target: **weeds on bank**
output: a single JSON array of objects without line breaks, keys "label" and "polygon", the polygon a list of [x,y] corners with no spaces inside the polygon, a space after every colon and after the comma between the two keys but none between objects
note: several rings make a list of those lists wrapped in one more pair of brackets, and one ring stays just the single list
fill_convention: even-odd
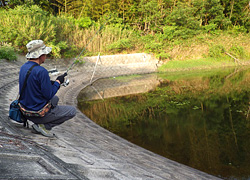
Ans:
[{"label": "weeds on bank", "polygon": [[[201,31],[191,35],[187,32],[183,31],[177,36],[171,36],[175,31],[170,27],[166,27],[163,33],[149,34],[144,34],[144,32],[127,27],[125,27],[121,24],[113,24],[107,23],[103,29],[97,35],[96,33],[103,22],[95,22],[88,19],[80,21],[70,16],[60,15],[62,16],[54,16],[44,11],[37,6],[18,6],[14,9],[4,10],[0,9],[0,32],[0,42],[4,42],[11,43],[15,49],[20,49],[21,53],[26,53],[26,49],[25,45],[31,40],[36,39],[40,39],[44,40],[46,45],[52,47],[52,52],[50,55],[57,59],[62,57],[69,58],[75,57],[85,48],[83,55],[87,56],[96,55],[100,52],[104,54],[130,53],[139,52],[144,52],[153,54],[156,58],[164,62],[168,63],[160,68],[186,68],[206,66],[215,66],[219,63],[226,64],[234,61],[225,52],[240,60],[250,60],[250,55],[249,34],[238,32],[236,28],[229,31],[217,31],[213,33],[209,33]],[[4,52],[8,51],[5,48]]]},{"label": "weeds on bank", "polygon": [[[116,42],[110,50],[111,51],[117,49],[123,50],[132,47],[125,41],[120,40],[130,38],[132,31],[123,30],[123,28],[112,24],[106,25],[102,31],[97,34],[98,30],[102,24],[98,21],[91,26],[83,26],[82,23],[70,16],[66,16],[64,15],[55,17],[55,16],[49,14],[41,9],[37,6],[18,6],[14,9],[0,9],[0,32],[1,30],[0,38],[0,42],[12,43],[13,47],[21,50],[21,52],[26,53],[26,49],[25,45],[30,41],[34,39],[42,39],[46,45],[52,47],[52,51],[51,55],[56,58],[67,57],[65,58],[74,57],[84,48],[86,48],[85,54],[90,54],[92,55],[99,52],[106,52],[110,49],[106,48]],[[121,41],[121,43],[117,42]]]},{"label": "weeds on bank", "polygon": [[14,48],[10,46],[6,45],[0,45],[0,59],[4,59],[12,61],[17,60],[17,58]]}]

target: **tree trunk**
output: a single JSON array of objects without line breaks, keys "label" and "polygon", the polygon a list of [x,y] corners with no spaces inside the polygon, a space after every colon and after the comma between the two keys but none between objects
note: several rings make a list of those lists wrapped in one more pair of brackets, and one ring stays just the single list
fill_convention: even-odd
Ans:
[{"label": "tree trunk", "polygon": [[229,19],[231,20],[232,15],[234,6],[234,0],[231,2],[231,10]]},{"label": "tree trunk", "polygon": [[65,0],[65,15],[67,12],[67,1]]}]

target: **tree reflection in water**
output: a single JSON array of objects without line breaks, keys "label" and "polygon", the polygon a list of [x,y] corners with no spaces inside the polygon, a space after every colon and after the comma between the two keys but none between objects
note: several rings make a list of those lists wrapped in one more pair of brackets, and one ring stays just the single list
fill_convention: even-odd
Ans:
[{"label": "tree reflection in water", "polygon": [[102,101],[97,100],[93,101],[81,101],[80,96],[78,100],[81,111],[94,121],[105,128],[118,135],[136,144],[168,158],[225,179],[246,179],[250,178],[250,117],[249,112],[250,106],[250,72],[247,67],[243,69],[230,69],[213,71],[197,72],[173,73],[159,74],[157,78],[162,82],[156,89],[149,92],[119,97],[109,98]]}]

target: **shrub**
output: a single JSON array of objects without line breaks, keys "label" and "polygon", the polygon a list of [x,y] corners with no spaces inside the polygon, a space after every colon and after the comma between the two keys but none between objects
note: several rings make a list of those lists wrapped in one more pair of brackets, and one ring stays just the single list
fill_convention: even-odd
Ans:
[{"label": "shrub", "polygon": [[163,38],[169,40],[173,40],[174,38],[174,33],[178,27],[176,26],[165,26],[163,29]]},{"label": "shrub", "polygon": [[189,28],[185,28],[184,26],[184,28],[176,26],[165,26],[163,29],[162,39],[165,40],[163,39],[169,40],[173,40],[177,38],[187,39],[192,37],[200,33],[202,31],[198,30],[194,30]]},{"label": "shrub", "polygon": [[58,45],[54,45],[54,44],[49,43],[46,45],[52,48],[52,49],[50,54],[48,55],[51,55],[56,58],[61,58],[61,54],[60,53],[61,49]]},{"label": "shrub", "polygon": [[247,31],[247,29],[243,26],[234,26],[233,28],[233,32],[236,34],[242,33],[246,33]]},{"label": "shrub", "polygon": [[234,46],[230,48],[229,52],[240,58],[244,58],[245,56],[245,51],[243,47],[239,46]]},{"label": "shrub", "polygon": [[[70,58],[75,57],[79,54],[79,51],[75,45],[72,45],[71,47],[66,50],[68,51],[63,52],[63,56],[66,58]],[[86,54],[86,52],[83,53]]]},{"label": "shrub", "polygon": [[13,47],[7,46],[3,45],[5,46],[0,46],[0,59],[6,59],[12,61],[17,60],[17,57],[15,51]]},{"label": "shrub", "polygon": [[7,13],[6,10],[1,10],[0,13],[1,18],[0,19],[0,29],[2,32],[0,35],[0,41],[12,43],[14,47],[17,47],[22,50],[26,50],[25,45],[30,41],[34,39],[41,39],[46,42],[51,41],[51,42],[55,41],[55,34],[54,26],[51,21],[49,16],[39,8],[36,6],[27,7],[25,6],[18,6],[14,9],[9,9]]},{"label": "shrub", "polygon": [[174,32],[174,37],[177,38],[179,37],[183,39],[187,39],[193,37],[201,32],[200,30],[195,30],[188,28],[180,28]]},{"label": "shrub", "polygon": [[107,46],[107,49],[113,52],[120,52],[124,50],[127,50],[133,47],[132,43],[131,45],[131,40],[129,39],[120,39],[122,40],[118,40],[117,42],[110,44],[112,45]]},{"label": "shrub", "polygon": [[156,58],[158,58],[160,60],[165,60],[170,58],[170,55],[168,53],[162,52],[158,54],[157,53]]},{"label": "shrub", "polygon": [[216,31],[217,27],[217,24],[211,23],[209,24],[204,26],[203,29],[206,31],[204,32],[208,32],[207,33]]},{"label": "shrub", "polygon": [[76,20],[75,22],[78,26],[82,28],[86,28],[90,27],[93,23],[94,22],[90,19],[92,18],[87,17],[83,17],[81,18]]},{"label": "shrub", "polygon": [[162,43],[154,42],[150,42],[152,43],[147,43],[145,46],[145,50],[150,53],[158,53],[162,52],[163,44]]},{"label": "shrub", "polygon": [[209,50],[208,57],[217,58],[222,58],[220,57],[224,56],[225,49],[224,46],[220,45],[215,45],[209,48]]}]

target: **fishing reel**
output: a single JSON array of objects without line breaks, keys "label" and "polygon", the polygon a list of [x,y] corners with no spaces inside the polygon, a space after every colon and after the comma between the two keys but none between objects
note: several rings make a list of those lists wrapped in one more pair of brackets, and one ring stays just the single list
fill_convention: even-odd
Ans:
[{"label": "fishing reel", "polygon": [[65,79],[64,83],[60,84],[65,87],[69,85],[69,79]]}]

